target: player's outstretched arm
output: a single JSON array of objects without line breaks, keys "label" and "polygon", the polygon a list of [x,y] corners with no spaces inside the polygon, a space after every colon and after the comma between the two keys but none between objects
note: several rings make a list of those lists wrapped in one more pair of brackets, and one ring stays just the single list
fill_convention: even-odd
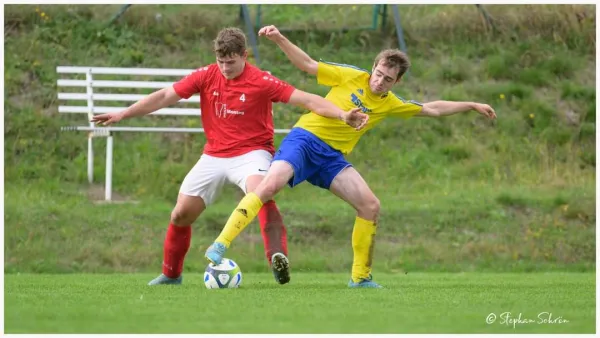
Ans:
[{"label": "player's outstretched arm", "polygon": [[331,102],[317,95],[309,93],[296,89],[292,93],[288,102],[288,103],[302,107],[324,117],[341,120],[350,126],[355,128],[356,130],[360,130],[368,123],[369,115],[362,113],[361,108],[354,108],[347,112],[341,109]]},{"label": "player's outstretched arm", "polygon": [[276,43],[294,65],[298,68],[310,74],[315,75],[317,74],[318,67],[318,63],[314,60],[305,52],[297,46],[292,43],[284,36],[278,30],[274,25],[264,27],[259,30],[258,35],[267,37],[270,40]]},{"label": "player's outstretched arm", "polygon": [[486,104],[471,102],[438,101],[433,101],[424,104],[420,113],[414,116],[437,117],[447,116],[459,113],[467,112],[474,110],[482,115],[491,119],[496,119],[496,114],[493,108]]},{"label": "player's outstretched arm", "polygon": [[119,122],[120,120],[133,117],[146,115],[160,109],[176,103],[181,99],[177,94],[172,86],[161,89],[147,96],[141,100],[135,103],[128,108],[118,113],[108,113],[94,116],[91,121],[103,125],[108,125]]}]

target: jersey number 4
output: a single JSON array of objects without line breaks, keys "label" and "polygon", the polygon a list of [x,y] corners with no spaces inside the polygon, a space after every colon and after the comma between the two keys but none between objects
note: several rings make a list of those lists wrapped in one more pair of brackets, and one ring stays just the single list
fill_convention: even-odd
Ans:
[{"label": "jersey number 4", "polygon": [[240,101],[245,102],[246,98],[245,100],[245,94],[242,94],[239,99]]}]

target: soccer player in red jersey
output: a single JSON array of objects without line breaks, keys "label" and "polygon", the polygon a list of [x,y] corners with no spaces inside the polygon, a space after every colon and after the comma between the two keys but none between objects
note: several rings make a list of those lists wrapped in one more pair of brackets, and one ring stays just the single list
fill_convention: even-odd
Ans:
[{"label": "soccer player in red jersey", "polygon": [[[170,87],[158,90],[119,113],[111,113],[94,116],[92,121],[106,126],[126,118],[146,115],[196,94],[200,93],[201,118],[207,141],[200,159],[187,175],[181,185],[176,205],[172,212],[164,243],[162,274],[150,281],[148,285],[171,284],[181,284],[184,258],[190,246],[191,234],[191,225],[216,198],[224,183],[236,184],[246,193],[251,193],[267,173],[274,153],[274,130],[272,116],[272,102],[280,102],[299,106],[328,118],[339,119],[360,131],[369,118],[357,108],[346,112],[320,96],[304,92],[258,68],[247,62],[246,37],[239,28],[227,28],[220,31],[214,42],[214,51],[216,55],[216,63],[199,68]],[[268,201],[260,210],[258,215],[267,258],[277,282],[283,284],[289,282],[289,262],[287,258],[287,237],[282,218],[274,201]]]}]

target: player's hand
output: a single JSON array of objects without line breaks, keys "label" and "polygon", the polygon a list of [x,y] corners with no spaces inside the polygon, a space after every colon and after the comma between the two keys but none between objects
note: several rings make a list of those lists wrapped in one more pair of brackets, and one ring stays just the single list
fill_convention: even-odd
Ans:
[{"label": "player's hand", "polygon": [[276,41],[282,37],[281,33],[279,31],[276,26],[272,25],[271,25],[263,27],[259,30],[258,35],[267,37],[268,39],[272,41]]},{"label": "player's hand", "polygon": [[491,119],[496,119],[497,117],[495,112],[493,108],[487,104],[475,103],[473,110],[475,110],[482,115]]},{"label": "player's hand", "polygon": [[119,122],[122,118],[122,115],[119,113],[105,113],[107,114],[94,115],[90,122],[93,122],[100,125],[108,125]]},{"label": "player's hand", "polygon": [[366,125],[369,119],[369,115],[362,113],[361,108],[354,108],[347,112],[342,116],[342,120],[347,124],[352,127],[354,127],[357,131],[363,129]]}]

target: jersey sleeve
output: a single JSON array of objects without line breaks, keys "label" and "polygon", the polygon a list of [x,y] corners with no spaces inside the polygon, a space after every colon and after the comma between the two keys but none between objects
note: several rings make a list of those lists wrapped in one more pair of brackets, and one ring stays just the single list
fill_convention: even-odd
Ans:
[{"label": "jersey sleeve", "polygon": [[394,95],[388,115],[392,116],[399,117],[407,119],[412,117],[417,114],[419,114],[422,110],[422,104],[416,101],[412,100],[407,101],[397,95],[393,94]]},{"label": "jersey sleeve", "polygon": [[326,62],[322,60],[318,62],[317,75],[317,80],[319,84],[324,85],[331,87],[337,86],[341,85],[358,76],[364,73],[368,73],[367,71],[351,65],[341,64]]},{"label": "jersey sleeve", "polygon": [[281,102],[286,103],[290,100],[291,95],[296,88],[286,82],[281,80],[274,76],[264,71],[262,76],[259,80],[261,86],[269,99],[273,102]]},{"label": "jersey sleeve", "polygon": [[197,93],[201,92],[203,86],[206,81],[207,76],[209,67],[205,67],[199,68],[194,71],[181,79],[177,82],[173,84],[173,87],[178,96],[187,99],[193,95]]}]

